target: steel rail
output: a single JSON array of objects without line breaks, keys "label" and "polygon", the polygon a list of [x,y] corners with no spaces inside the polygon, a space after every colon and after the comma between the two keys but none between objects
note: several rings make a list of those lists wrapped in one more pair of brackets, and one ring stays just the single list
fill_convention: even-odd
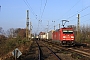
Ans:
[{"label": "steel rail", "polygon": [[40,46],[37,41],[35,42],[37,43],[39,50],[39,60],[45,60],[43,58],[43,54],[41,49]]},{"label": "steel rail", "polygon": [[46,46],[46,49],[47,47],[49,51],[54,54],[57,58],[58,60],[62,60],[61,59],[58,55],[55,54],[57,53],[55,53],[49,48]]},{"label": "steel rail", "polygon": [[[58,48],[66,50],[70,50],[75,52],[80,53],[80,55],[84,56],[88,58],[90,58],[90,53],[83,51],[77,49],[69,48],[66,49],[65,47],[60,47],[62,46],[53,45],[56,46]],[[51,45],[51,47],[52,47],[52,46]]]}]

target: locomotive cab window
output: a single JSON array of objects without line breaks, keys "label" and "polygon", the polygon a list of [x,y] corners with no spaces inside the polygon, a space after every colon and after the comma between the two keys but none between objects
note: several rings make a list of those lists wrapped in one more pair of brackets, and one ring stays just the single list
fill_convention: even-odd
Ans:
[{"label": "locomotive cab window", "polygon": [[71,30],[63,30],[63,34],[73,34],[73,31]]}]

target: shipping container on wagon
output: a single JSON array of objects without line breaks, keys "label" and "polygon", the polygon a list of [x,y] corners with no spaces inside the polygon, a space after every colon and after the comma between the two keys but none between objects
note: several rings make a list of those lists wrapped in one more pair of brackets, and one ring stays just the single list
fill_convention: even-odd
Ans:
[{"label": "shipping container on wagon", "polygon": [[45,32],[40,32],[39,34],[39,38],[42,39],[46,39],[46,37]]},{"label": "shipping container on wagon", "polygon": [[52,39],[53,38],[53,34],[54,30],[52,30],[48,32],[48,39]]},{"label": "shipping container on wagon", "polygon": [[54,31],[53,34],[53,39],[51,40],[56,40],[56,31]]},{"label": "shipping container on wagon", "polygon": [[58,29],[53,32],[53,36],[52,40],[58,42],[60,39],[60,31],[59,30],[61,29]]},{"label": "shipping container on wagon", "polygon": [[36,37],[37,38],[39,38],[38,34]]},{"label": "shipping container on wagon", "polygon": [[46,35],[45,34],[43,35],[39,35],[39,38],[42,39],[46,39]]},{"label": "shipping container on wagon", "polygon": [[48,33],[45,33],[46,37],[47,41],[49,37],[48,38]]}]

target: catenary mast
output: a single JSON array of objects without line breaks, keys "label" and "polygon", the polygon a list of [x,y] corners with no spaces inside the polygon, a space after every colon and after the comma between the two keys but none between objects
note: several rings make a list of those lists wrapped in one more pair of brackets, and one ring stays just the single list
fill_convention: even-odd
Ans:
[{"label": "catenary mast", "polygon": [[29,40],[29,10],[27,10],[27,16],[26,27],[26,40]]}]

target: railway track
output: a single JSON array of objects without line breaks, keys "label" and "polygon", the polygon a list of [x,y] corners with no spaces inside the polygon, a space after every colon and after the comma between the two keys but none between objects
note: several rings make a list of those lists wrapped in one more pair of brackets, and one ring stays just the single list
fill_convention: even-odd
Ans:
[{"label": "railway track", "polygon": [[[43,52],[42,49],[37,41],[35,42],[37,43],[39,50],[39,60],[46,60],[42,58],[44,58],[44,53],[43,55],[44,50]],[[55,57],[57,60],[61,60],[61,58],[57,55],[55,55],[57,54],[53,52],[49,47],[45,46],[45,44],[41,44],[44,45],[45,48],[49,50],[47,51],[51,51],[49,52],[52,53],[54,59]],[[53,59],[52,58],[52,60],[53,60]]]},{"label": "railway track", "polygon": [[[22,53],[22,56],[18,59],[17,60],[90,60],[89,56],[90,58],[90,54],[85,52],[86,51],[82,51],[72,47],[62,47],[56,44],[53,44],[49,42],[45,42],[44,40],[44,42],[39,40],[35,41],[37,40],[33,40],[33,42],[28,52],[27,50],[23,55]],[[78,55],[78,54],[83,56],[85,59],[80,59],[82,58],[78,59],[74,57]],[[73,55],[73,53],[77,53],[77,55]],[[87,58],[88,59],[86,59],[86,58]]]},{"label": "railway track", "polygon": [[22,55],[20,60],[61,60],[61,58],[57,55],[55,54],[57,53],[53,53],[55,52],[51,50],[53,49],[51,49],[44,44],[40,41],[33,40],[33,42],[28,52],[27,53]]},{"label": "railway track", "polygon": [[[66,51],[63,51],[66,49],[59,48],[55,46],[57,45],[50,43],[52,44],[48,44],[51,42],[47,43],[48,42],[45,43],[44,41],[44,44],[54,51],[55,54],[59,56],[62,60],[76,60],[72,58],[70,54],[62,54]],[[42,43],[43,43],[43,42],[42,41]]]},{"label": "railway track", "polygon": [[[86,48],[81,49],[80,47],[76,48],[73,48],[77,46],[71,47],[63,47],[59,45],[59,47],[57,44],[53,44],[49,41],[50,42],[44,41],[45,42],[49,44],[49,46],[53,47],[51,46],[53,46],[54,49],[59,49],[68,50],[70,53],[70,51],[73,52],[78,53],[76,54],[82,55],[82,56],[87,58],[90,59],[90,50],[89,52],[90,49],[84,49]],[[89,51],[84,51],[87,50]]]},{"label": "railway track", "polygon": [[90,53],[79,50],[78,49],[68,48],[68,50],[71,50],[75,52],[79,53],[83,56],[90,58]]},{"label": "railway track", "polygon": [[37,41],[35,42],[37,43],[39,50],[39,59],[37,60],[44,60],[43,57],[43,53],[40,46]]}]

